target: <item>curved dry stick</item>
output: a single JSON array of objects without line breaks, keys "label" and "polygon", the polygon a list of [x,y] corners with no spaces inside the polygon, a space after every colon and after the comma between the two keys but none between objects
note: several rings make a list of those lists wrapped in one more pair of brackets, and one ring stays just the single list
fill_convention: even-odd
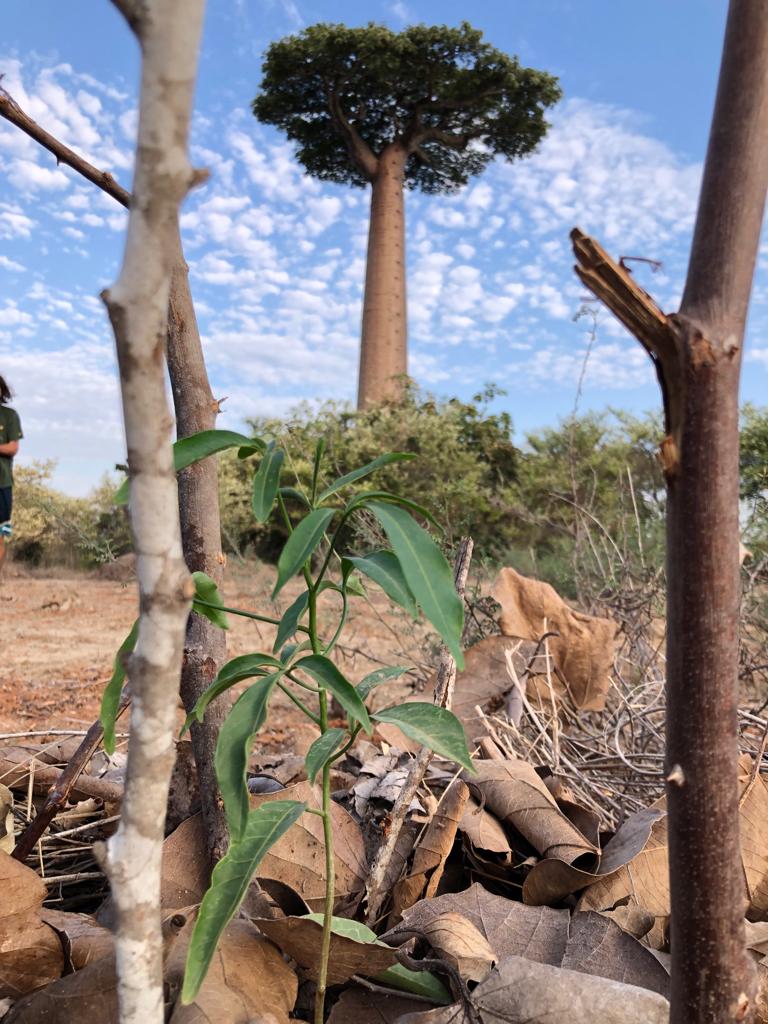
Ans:
[{"label": "curved dry stick", "polygon": [[[91,725],[82,741],[66,766],[54,780],[43,805],[35,817],[21,834],[11,854],[15,859],[24,862],[56,816],[66,805],[68,798],[84,769],[100,745],[103,737],[103,726],[99,720]],[[130,703],[130,698],[125,690],[118,708],[116,719],[121,716]],[[40,774],[37,770],[35,776],[39,779]],[[88,782],[102,781],[92,779]],[[90,794],[96,796],[96,791]]]}]

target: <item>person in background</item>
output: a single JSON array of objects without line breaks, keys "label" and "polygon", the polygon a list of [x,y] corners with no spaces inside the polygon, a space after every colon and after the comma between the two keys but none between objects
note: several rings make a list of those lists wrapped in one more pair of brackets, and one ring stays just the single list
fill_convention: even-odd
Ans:
[{"label": "person in background", "polygon": [[19,417],[16,411],[7,405],[13,395],[4,378],[0,375],[0,574],[5,559],[6,549],[6,540],[11,537],[12,529],[11,525],[13,474],[13,459],[19,448],[19,440],[23,437]]}]

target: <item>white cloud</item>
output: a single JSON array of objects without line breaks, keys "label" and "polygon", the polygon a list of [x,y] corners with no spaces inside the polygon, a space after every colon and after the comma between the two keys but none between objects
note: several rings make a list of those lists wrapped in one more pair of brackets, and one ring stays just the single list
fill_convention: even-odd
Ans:
[{"label": "white cloud", "polygon": [[11,162],[8,176],[12,185],[24,193],[32,193],[42,190],[46,191],[53,190],[57,191],[67,188],[71,185],[71,181],[64,172],[56,168],[50,168],[42,166],[31,160],[23,159],[17,159]]},{"label": "white cloud", "polygon": [[0,253],[0,267],[10,271],[14,271],[23,272],[26,268],[20,263]]}]

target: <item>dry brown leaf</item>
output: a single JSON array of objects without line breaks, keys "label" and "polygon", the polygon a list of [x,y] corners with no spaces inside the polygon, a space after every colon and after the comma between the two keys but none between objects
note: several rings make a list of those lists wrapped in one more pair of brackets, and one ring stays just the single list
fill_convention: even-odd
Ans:
[{"label": "dry brown leaf", "polygon": [[432,919],[418,934],[429,943],[436,954],[454,967],[465,982],[480,982],[487,975],[499,958],[494,950],[475,925],[461,914],[454,912],[445,912]]},{"label": "dry brown leaf", "polygon": [[493,585],[492,596],[501,605],[500,624],[502,635],[537,641],[545,632],[552,631],[560,634],[547,641],[554,664],[565,681],[565,686],[561,685],[553,672],[553,686],[578,710],[603,710],[610,681],[614,652],[614,642],[618,625],[613,620],[586,615],[570,608],[549,584],[520,575],[512,568],[503,568]]},{"label": "dry brown leaf", "polygon": [[465,807],[458,827],[475,848],[493,853],[507,855],[512,852],[506,833],[497,818],[491,814],[474,798],[470,796]]},{"label": "dry brown leaf", "polygon": [[[662,810],[650,808],[636,813],[628,818],[607,844],[602,854],[599,866],[595,871],[579,869],[558,859],[543,860],[534,866],[528,875],[523,888],[523,900],[530,905],[546,905],[561,900],[566,896],[587,886],[605,879],[622,868],[640,854],[649,843],[653,826],[666,816]],[[610,906],[615,906],[622,897],[618,896]],[[590,909],[604,909],[608,908],[590,906]]]},{"label": "dry brown leaf", "polygon": [[[275,879],[291,886],[304,900],[312,911],[321,911],[325,892],[325,866],[322,818],[313,814],[305,814],[270,849],[259,865],[258,877]],[[331,808],[333,830],[336,882],[336,910],[353,905],[364,889],[368,871],[362,834],[358,825],[345,809],[333,801]],[[277,793],[251,796],[251,807],[275,800],[294,800],[308,803],[312,807],[318,808],[322,805],[320,788],[303,781]]]},{"label": "dry brown leaf", "polygon": [[569,864],[583,856],[597,854],[598,848],[583,835],[563,814],[541,778],[527,762],[515,759],[501,761],[475,761],[476,775],[463,773],[461,777],[477,791],[490,811],[503,823],[514,828],[545,858],[556,858],[561,862]]},{"label": "dry brown leaf", "polygon": [[0,851],[11,854],[15,846],[14,823],[13,812],[14,800],[12,792],[7,786],[0,784]]},{"label": "dry brown leaf", "polygon": [[435,894],[444,870],[445,863],[452,849],[458,827],[469,793],[467,786],[457,779],[446,790],[431,821],[414,847],[412,865],[407,877],[395,883],[393,895],[392,920],[397,920],[403,912],[425,895],[428,899]]},{"label": "dry brown leaf", "polygon": [[[165,986],[170,1024],[288,1024],[297,993],[298,981],[274,946],[261,936],[251,924],[241,920],[231,922],[221,939],[198,997],[192,1005],[184,1007],[176,1003],[181,988],[186,952],[193,925],[191,917],[182,932],[173,934],[167,950]],[[114,955],[108,955],[28,996],[18,1002],[7,1019],[8,1024],[112,1024],[118,1020]]]},{"label": "dry brown leaf", "polygon": [[[372,942],[361,942],[343,935],[332,934],[328,970],[328,983],[332,985],[342,984],[357,974],[374,976],[394,965],[397,961],[394,950]],[[253,923],[287,955],[297,962],[315,980],[317,976],[323,928],[319,922],[302,917],[290,917],[280,920],[256,919]]]},{"label": "dry brown leaf", "polygon": [[208,885],[208,860],[206,849],[204,828],[201,813],[189,818],[176,828],[164,841],[161,883],[161,906],[165,909],[175,909],[190,906],[201,901]]},{"label": "dry brown leaf", "polygon": [[[288,1024],[298,991],[298,979],[274,946],[260,935],[251,923],[236,919],[228,925],[218,945],[204,982],[194,1003],[188,1006],[176,1003],[168,1024]],[[166,984],[172,1001],[180,993],[188,944],[194,922],[190,920],[174,945],[166,965]]]},{"label": "dry brown leaf", "polygon": [[64,912],[50,908],[42,908],[41,919],[57,932],[61,940],[68,969],[77,971],[113,953],[114,947],[114,936],[110,930],[98,924],[91,915]]},{"label": "dry brown leaf", "polygon": [[2,1024],[107,1024],[115,1024],[118,1020],[118,1007],[114,956],[112,955],[92,963],[82,970],[66,975],[39,991],[31,993],[16,1003]]},{"label": "dry brown leaf", "polygon": [[45,884],[36,873],[4,852],[0,852],[0,903],[2,910],[0,921],[0,997],[16,998],[41,987],[60,977],[64,966],[64,957],[61,943],[55,931],[40,919],[40,909],[47,892]]},{"label": "dry brown leaf", "polygon": [[[473,1021],[462,1003],[457,1003],[450,1006],[442,1007],[424,1011],[415,1011],[402,1016],[396,1024],[476,1024],[477,1017]],[[497,1018],[492,1024],[497,1024],[497,1021],[504,1021],[504,1024],[516,1024],[508,1018]]]},{"label": "dry brown leaf", "polygon": [[482,1024],[521,1024],[533,1021],[546,1021],[550,1024],[627,1024],[667,1024],[669,1011],[668,1001],[656,993],[608,979],[558,968],[517,957],[504,959],[474,991],[471,998]]},{"label": "dry brown leaf", "polygon": [[424,900],[406,912],[402,924],[384,934],[381,938],[389,943],[400,944],[398,936],[405,930],[424,932],[438,916],[448,913],[457,913],[472,923],[500,958],[517,955],[543,963],[559,965],[565,953],[570,915],[567,910],[557,910],[546,907],[531,907],[491,893],[478,883],[461,892],[442,895],[430,900]]},{"label": "dry brown leaf", "polygon": [[375,992],[359,988],[349,988],[343,992],[340,998],[334,1006],[326,1024],[398,1024],[404,1014],[421,1009],[426,1003],[403,996],[390,995],[380,991]]},{"label": "dry brown leaf", "polygon": [[739,760],[740,810],[739,826],[740,830],[741,853],[746,882],[750,916],[764,917],[768,911],[768,788],[765,777],[754,773],[754,760],[748,755],[742,755]]},{"label": "dry brown leaf", "polygon": [[517,687],[508,670],[507,663],[507,652],[511,652],[519,676],[525,671],[529,657],[535,652],[535,646],[512,641],[507,637],[497,635],[484,638],[465,651],[465,668],[457,674],[452,704],[452,709],[462,722],[470,738],[483,734],[486,730],[485,725],[475,709],[478,705],[485,714],[504,710],[514,719],[515,706],[521,707],[520,699],[516,701]]},{"label": "dry brown leaf", "polygon": [[641,939],[650,932],[654,925],[656,919],[646,910],[633,904],[628,903],[617,906],[611,910],[599,911],[602,915],[614,921],[625,931],[637,939]]},{"label": "dry brown leaf", "polygon": [[746,944],[748,949],[750,949],[761,957],[768,955],[768,921],[753,922],[745,921]]},{"label": "dry brown leaf", "polygon": [[577,912],[571,917],[568,941],[561,966],[566,969],[607,978],[653,991],[667,998],[669,993],[669,977],[666,971],[648,948],[622,929],[617,923],[600,914],[592,912]]}]

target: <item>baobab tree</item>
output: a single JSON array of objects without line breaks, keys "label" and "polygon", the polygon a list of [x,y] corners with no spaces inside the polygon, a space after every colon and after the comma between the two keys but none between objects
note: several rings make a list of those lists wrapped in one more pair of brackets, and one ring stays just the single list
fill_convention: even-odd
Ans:
[{"label": "baobab tree", "polygon": [[362,325],[358,401],[359,408],[399,395],[407,368],[407,341],[403,188],[439,195],[457,191],[499,155],[510,161],[532,152],[548,130],[543,112],[561,97],[557,80],[543,71],[522,67],[517,60],[487,44],[481,32],[465,22],[459,27],[413,25],[398,34],[376,23],[360,28],[321,23],[270,45],[265,55],[260,93],[253,102],[253,113],[262,122],[279,127],[296,145],[296,155],[309,174],[321,180],[371,189],[371,208]]}]

